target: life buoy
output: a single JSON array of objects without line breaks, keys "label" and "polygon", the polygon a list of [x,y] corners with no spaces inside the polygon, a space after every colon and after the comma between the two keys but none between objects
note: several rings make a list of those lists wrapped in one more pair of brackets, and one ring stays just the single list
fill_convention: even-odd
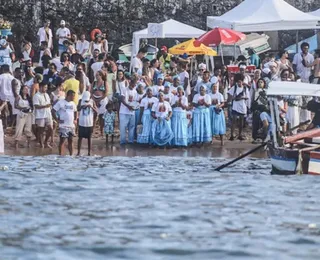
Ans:
[{"label": "life buoy", "polygon": [[94,41],[95,39],[96,34],[102,34],[101,30],[96,28],[97,29],[93,29],[90,34],[91,40]]}]

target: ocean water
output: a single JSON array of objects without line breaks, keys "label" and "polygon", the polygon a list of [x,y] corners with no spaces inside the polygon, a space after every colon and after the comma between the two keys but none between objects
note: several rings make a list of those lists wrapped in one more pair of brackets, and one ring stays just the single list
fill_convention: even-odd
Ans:
[{"label": "ocean water", "polygon": [[0,160],[0,251],[0,259],[60,259],[145,259],[150,260],[173,259],[320,259],[320,206],[319,202],[320,178],[315,176],[280,176],[270,175],[270,162],[266,159],[245,159],[221,172],[214,172],[213,168],[228,161],[223,159],[197,157],[193,158],[171,157],[86,157],[78,158],[53,156],[41,157],[16,157],[2,156]]}]

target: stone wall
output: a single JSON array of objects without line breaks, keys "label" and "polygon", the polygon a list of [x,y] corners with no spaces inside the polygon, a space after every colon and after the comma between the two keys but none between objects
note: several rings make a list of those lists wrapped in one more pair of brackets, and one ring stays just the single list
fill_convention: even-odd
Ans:
[{"label": "stone wall", "polygon": [[[76,33],[84,32],[89,33],[92,29],[97,27],[103,30],[109,30],[109,40],[118,46],[131,42],[132,32],[146,27],[148,22],[161,22],[167,19],[172,18],[177,20],[206,30],[206,17],[210,15],[220,15],[231,9],[243,0],[168,0],[164,1],[152,0],[99,0],[95,1],[89,0],[1,0],[0,13],[7,19],[14,22],[13,29],[15,37],[15,41],[19,42],[25,35],[36,44],[36,33],[39,27],[41,27],[45,19],[51,19],[53,29],[55,32],[61,19],[66,20],[69,28]],[[286,0],[303,11],[315,10],[319,4],[319,0]],[[281,46],[287,46],[295,41],[295,32],[281,32]],[[313,33],[307,32],[307,36]],[[305,32],[301,37],[305,37]]]}]

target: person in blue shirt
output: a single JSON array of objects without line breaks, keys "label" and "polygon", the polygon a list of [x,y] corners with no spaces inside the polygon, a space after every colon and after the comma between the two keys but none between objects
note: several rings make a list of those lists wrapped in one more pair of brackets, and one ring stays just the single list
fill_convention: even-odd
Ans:
[{"label": "person in blue shirt", "polygon": [[258,70],[260,68],[261,60],[260,62],[260,57],[256,54],[252,48],[251,47],[248,51],[248,53],[250,56],[250,64],[255,66]]}]

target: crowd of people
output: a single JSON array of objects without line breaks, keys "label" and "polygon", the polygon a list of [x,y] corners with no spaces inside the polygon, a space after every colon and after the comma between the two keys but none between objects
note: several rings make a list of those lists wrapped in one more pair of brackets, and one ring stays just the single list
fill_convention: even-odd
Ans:
[{"label": "crowd of people", "polygon": [[[252,137],[254,142],[260,142],[267,137],[271,122],[265,90],[271,81],[298,81],[309,82],[313,72],[312,83],[318,83],[320,76],[320,60],[309,53],[307,43],[302,44],[300,52],[290,64],[287,51],[280,52],[278,59],[271,54],[262,61],[252,50],[250,60],[242,56],[236,61],[240,71],[234,75],[224,66],[214,69],[213,75],[204,63],[199,64],[198,70],[191,79],[189,71],[190,63],[188,56],[177,57],[169,54],[166,46],[161,47],[159,55],[152,60],[145,59],[147,51],[142,47],[132,61],[130,71],[125,71],[108,52],[108,43],[106,35],[95,33],[91,42],[86,40],[86,35],[82,34],[79,40],[66,26],[65,21],[61,21],[61,26],[53,36],[49,20],[38,32],[40,49],[38,65],[34,66],[32,42],[25,42],[21,53],[17,55],[10,43],[5,39],[0,39],[0,105],[1,117],[4,128],[10,126],[15,127],[15,146],[18,147],[23,135],[27,137],[28,146],[33,137],[41,147],[52,147],[56,130],[60,136],[59,153],[63,155],[66,142],[71,156],[73,153],[73,137],[78,135],[78,154],[80,154],[83,139],[88,139],[88,156],[91,151],[91,142],[93,130],[97,126],[101,135],[106,137],[106,142],[114,142],[115,128],[120,128],[120,145],[137,143],[155,146],[163,146],[186,147],[193,144],[198,145],[215,141],[217,136],[223,146],[227,127],[231,128],[230,140],[246,140],[242,130],[248,124],[252,126]],[[308,98],[286,97],[279,97],[279,106],[285,130],[311,118],[311,113],[307,109]],[[246,71],[248,64],[254,64],[256,68],[252,76]],[[54,52],[54,41],[58,42],[58,50]],[[234,131],[238,126],[237,138]]]}]

